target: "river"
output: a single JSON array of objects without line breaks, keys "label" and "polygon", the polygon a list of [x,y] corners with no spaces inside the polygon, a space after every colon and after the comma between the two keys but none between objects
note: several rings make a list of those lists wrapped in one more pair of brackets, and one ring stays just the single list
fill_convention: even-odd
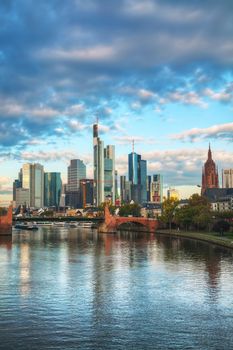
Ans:
[{"label": "river", "polygon": [[94,230],[42,227],[36,232],[14,233],[12,241],[7,241],[1,238],[0,245],[0,349],[8,350],[81,349],[106,350],[117,349],[170,349],[225,350],[233,349],[233,251],[228,250],[202,242],[179,238],[172,238],[159,235],[129,232],[122,232],[115,235],[97,234]]}]

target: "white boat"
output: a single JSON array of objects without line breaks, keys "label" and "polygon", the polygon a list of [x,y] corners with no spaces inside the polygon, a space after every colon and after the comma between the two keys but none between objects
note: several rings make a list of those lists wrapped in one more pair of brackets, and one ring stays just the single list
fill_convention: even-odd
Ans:
[{"label": "white boat", "polygon": [[63,227],[68,225],[64,222],[54,222],[53,225],[57,227]]},{"label": "white boat", "polygon": [[94,223],[90,222],[80,222],[78,226],[78,227],[83,228],[95,228],[96,226]]}]

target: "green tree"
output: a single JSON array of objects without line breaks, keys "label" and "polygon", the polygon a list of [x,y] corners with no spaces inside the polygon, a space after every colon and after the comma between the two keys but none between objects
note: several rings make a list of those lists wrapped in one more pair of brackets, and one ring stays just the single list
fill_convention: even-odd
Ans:
[{"label": "green tree", "polygon": [[172,198],[170,199],[165,199],[162,205],[162,214],[160,219],[169,227],[169,230],[171,230],[172,223],[174,220],[179,203],[179,200]]},{"label": "green tree", "polygon": [[141,215],[140,210],[141,212],[141,206],[136,203],[132,203],[134,204],[126,204],[120,207],[119,212],[119,216],[123,216],[125,217],[131,215],[134,217],[140,217]]},{"label": "green tree", "polygon": [[230,228],[230,224],[226,221],[224,220],[220,220],[218,221],[214,224],[213,229],[215,232],[219,232],[220,235],[223,236],[224,232],[228,232]]}]

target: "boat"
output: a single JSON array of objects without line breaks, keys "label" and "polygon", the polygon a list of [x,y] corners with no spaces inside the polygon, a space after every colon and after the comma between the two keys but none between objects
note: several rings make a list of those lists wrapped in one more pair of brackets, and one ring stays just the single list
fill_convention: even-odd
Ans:
[{"label": "boat", "polygon": [[56,227],[62,227],[66,226],[66,223],[64,222],[55,222],[52,224]]},{"label": "boat", "polygon": [[70,228],[75,228],[79,227],[79,223],[78,223],[72,222],[74,223],[69,223],[68,226]]},{"label": "boat", "polygon": [[94,223],[90,222],[80,222],[78,226],[80,228],[96,228],[96,225]]},{"label": "boat", "polygon": [[25,223],[23,224],[16,224],[14,227],[15,229],[20,230],[38,230],[38,226],[34,224],[31,224]]},{"label": "boat", "polygon": [[39,226],[53,226],[54,223],[49,221],[48,222],[38,221],[36,224]]}]

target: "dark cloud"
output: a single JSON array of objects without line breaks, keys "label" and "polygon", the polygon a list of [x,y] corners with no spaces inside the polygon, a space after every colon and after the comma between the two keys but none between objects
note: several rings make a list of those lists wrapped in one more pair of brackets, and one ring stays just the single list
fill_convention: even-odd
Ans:
[{"label": "dark cloud", "polygon": [[[112,124],[113,115],[110,111],[123,101],[127,101],[130,105],[138,101],[141,107],[159,102],[157,95],[175,103],[171,96],[177,96],[177,90],[181,89],[179,103],[190,103],[190,97],[186,93],[192,88],[197,101],[205,88],[213,89],[224,83],[226,73],[232,73],[233,63],[233,20],[232,1],[199,1],[143,0],[68,0],[42,0],[36,3],[28,0],[7,0],[0,3],[0,88],[1,106],[0,111],[1,145],[7,147],[36,136],[41,137],[50,136],[65,125],[69,125],[74,118],[85,123],[93,121],[94,116],[100,114],[106,123]],[[19,130],[13,140],[7,129]],[[71,106],[82,106],[86,108],[80,111]],[[131,89],[131,95],[126,91]],[[79,130],[78,123],[75,130]]]}]

